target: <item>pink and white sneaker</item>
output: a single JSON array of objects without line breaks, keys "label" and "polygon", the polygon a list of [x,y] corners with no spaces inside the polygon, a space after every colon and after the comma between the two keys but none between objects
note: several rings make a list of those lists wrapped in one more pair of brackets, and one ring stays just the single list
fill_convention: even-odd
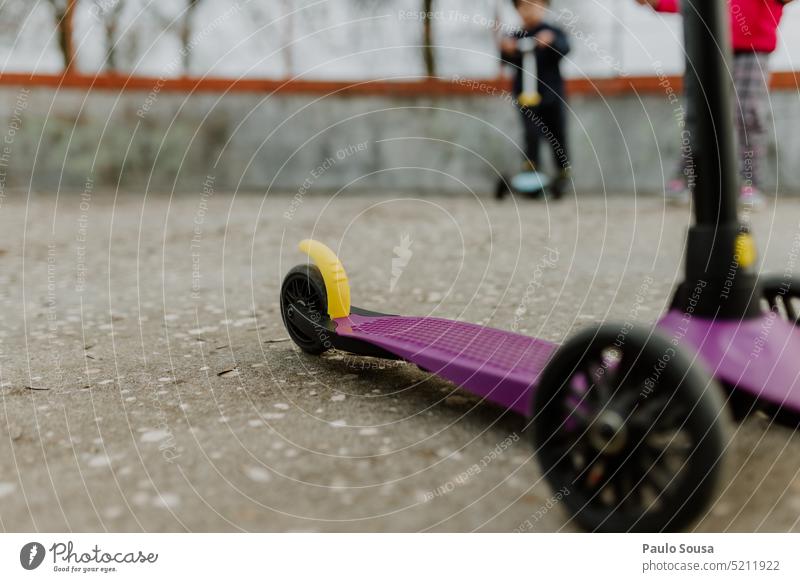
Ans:
[{"label": "pink and white sneaker", "polygon": [[765,197],[758,188],[751,186],[743,186],[740,191],[739,201],[741,206],[745,209],[756,210],[762,209],[766,203]]},{"label": "pink and white sneaker", "polygon": [[673,204],[684,205],[689,203],[690,199],[690,192],[684,180],[678,179],[673,179],[668,182],[665,189],[665,197],[668,202]]}]

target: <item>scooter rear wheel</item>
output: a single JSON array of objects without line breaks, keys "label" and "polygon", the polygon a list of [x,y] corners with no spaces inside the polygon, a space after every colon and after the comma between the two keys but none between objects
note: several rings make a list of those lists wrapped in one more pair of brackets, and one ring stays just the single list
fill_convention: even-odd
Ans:
[{"label": "scooter rear wheel", "polygon": [[328,347],[321,337],[310,334],[292,321],[297,317],[307,317],[312,323],[320,323],[327,315],[327,295],[324,280],[318,268],[313,265],[298,265],[289,271],[282,284],[280,298],[280,305],[282,320],[292,341],[304,351],[310,354],[317,355],[327,351]]},{"label": "scooter rear wheel", "polygon": [[[760,283],[763,310],[765,315],[772,311],[778,317],[800,327],[800,280],[774,275],[762,279]],[[728,404],[733,413],[735,420],[740,421],[757,411],[762,411],[770,416],[777,422],[794,428],[800,425],[800,416],[790,410],[771,404],[764,403],[753,393],[725,383],[724,388],[728,395]]]},{"label": "scooter rear wheel", "polygon": [[[786,277],[774,275],[765,278],[761,282],[762,297],[764,301],[766,310],[773,312],[783,319],[800,327],[800,279],[793,277]],[[760,407],[778,423],[794,429],[800,427],[800,415],[793,411],[776,405],[767,405]]]},{"label": "scooter rear wheel", "polygon": [[726,443],[728,418],[718,384],[674,344],[651,331],[606,325],[581,332],[556,352],[541,377],[535,396],[533,438],[544,476],[582,528],[592,531],[660,531],[681,529],[699,517],[715,497]]},{"label": "scooter rear wheel", "polygon": [[761,283],[762,296],[766,302],[768,309],[777,313],[782,317],[795,325],[800,326],[800,279],[796,278],[786,278],[777,276],[766,277]]}]

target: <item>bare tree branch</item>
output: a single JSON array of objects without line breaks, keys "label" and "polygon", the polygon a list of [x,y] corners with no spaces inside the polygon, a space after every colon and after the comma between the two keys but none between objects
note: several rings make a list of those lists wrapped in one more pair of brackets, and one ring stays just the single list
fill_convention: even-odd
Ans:
[{"label": "bare tree branch", "polygon": [[73,65],[74,55],[74,51],[72,35],[72,21],[71,17],[78,0],[46,0],[53,9],[53,15],[58,35],[58,44],[60,49],[65,71],[69,71]]},{"label": "bare tree branch", "polygon": [[196,10],[203,0],[186,0],[186,6],[179,27],[178,35],[181,43],[181,59],[183,74],[189,75],[191,67],[191,54],[193,48],[191,44],[193,32],[194,16]]},{"label": "bare tree branch", "polygon": [[108,0],[94,0],[95,9],[93,13],[102,23],[104,31],[104,36],[105,68],[109,71],[118,71],[119,63],[117,58],[119,41],[118,32],[120,24],[120,20],[124,7],[125,0],[118,0],[110,4]]},{"label": "bare tree branch", "polygon": [[433,11],[434,0],[423,0],[422,5],[422,10],[423,38],[422,42],[423,48],[423,59],[426,73],[428,77],[436,77],[436,63],[433,42],[433,25],[432,18],[429,17]]}]

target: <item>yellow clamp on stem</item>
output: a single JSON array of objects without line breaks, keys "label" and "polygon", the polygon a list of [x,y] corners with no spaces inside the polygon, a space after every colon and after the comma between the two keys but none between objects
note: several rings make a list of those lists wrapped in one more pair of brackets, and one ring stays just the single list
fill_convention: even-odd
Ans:
[{"label": "yellow clamp on stem", "polygon": [[349,282],[344,268],[341,262],[333,251],[323,243],[309,239],[300,242],[299,249],[308,255],[315,265],[319,268],[325,284],[328,306],[328,314],[334,319],[349,316],[351,304]]},{"label": "yellow clamp on stem", "polygon": [[750,268],[756,263],[758,254],[754,238],[750,233],[740,233],[736,239],[735,248],[735,254],[738,260],[739,267]]},{"label": "yellow clamp on stem", "polygon": [[518,103],[523,107],[534,107],[540,104],[542,99],[541,95],[537,92],[530,92],[526,93],[521,93],[518,98]]}]

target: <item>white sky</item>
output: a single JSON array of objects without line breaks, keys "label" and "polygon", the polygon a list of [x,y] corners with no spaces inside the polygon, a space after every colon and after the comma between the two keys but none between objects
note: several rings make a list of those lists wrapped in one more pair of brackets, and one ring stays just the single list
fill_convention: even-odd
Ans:
[{"label": "white sky", "polygon": [[[422,74],[419,44],[421,24],[415,13],[423,3],[419,0],[205,0],[197,11],[191,73],[225,76],[285,77],[290,59],[294,74],[309,78],[356,79]],[[659,65],[668,74],[682,71],[680,16],[658,15],[630,0],[553,0],[553,19],[563,22],[571,35],[574,49],[564,66],[567,76],[612,76],[619,70],[629,74],[656,74]],[[497,5],[494,0],[436,0],[435,35],[440,76],[495,77],[498,69],[490,21],[495,20]],[[164,31],[165,23],[177,18],[184,0],[125,0],[118,51],[122,69],[150,75],[180,75],[180,48],[175,31]],[[0,63],[6,71],[58,72],[61,67],[48,4],[40,0],[17,32],[0,37]],[[90,74],[102,69],[104,58],[104,35],[101,21],[91,10],[94,0],[81,0],[76,21],[79,69]],[[781,44],[771,63],[774,70],[800,70],[800,1],[788,7],[782,27]],[[504,1],[501,20],[504,26],[513,26],[515,13]],[[116,0],[101,0],[101,5],[113,6]],[[287,5],[297,12],[287,15]]]}]

